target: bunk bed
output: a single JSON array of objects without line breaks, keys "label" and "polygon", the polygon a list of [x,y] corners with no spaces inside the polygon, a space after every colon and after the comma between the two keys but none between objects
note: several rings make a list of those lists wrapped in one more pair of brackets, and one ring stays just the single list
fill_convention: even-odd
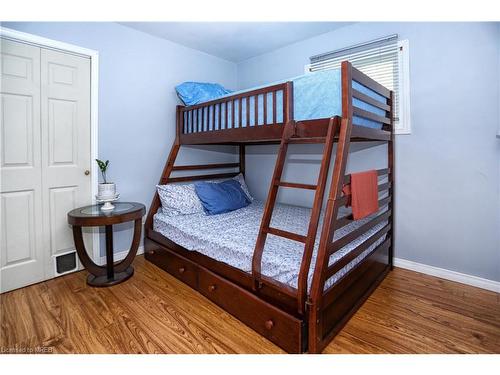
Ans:
[{"label": "bunk bed", "polygon": [[[246,208],[209,218],[203,215],[189,215],[172,219],[162,214],[160,198],[155,193],[145,224],[145,258],[185,283],[288,352],[295,353],[320,353],[393,267],[394,157],[393,93],[353,67],[347,60],[328,77],[315,78],[331,79],[327,102],[318,94],[322,108],[308,113],[300,104],[300,96],[322,92],[316,86],[294,80],[231,94],[212,101],[190,106],[177,106],[176,137],[160,179],[160,185],[192,181],[230,178],[245,172],[245,145],[279,143],[277,158],[266,202],[254,202]],[[345,207],[350,197],[342,190],[352,177],[345,170],[351,142],[387,142],[388,167],[378,170],[379,211],[361,220],[354,220],[351,212]],[[296,143],[319,143],[324,145],[317,184],[307,184],[281,180],[289,144]],[[195,165],[174,165],[181,146],[198,144],[231,144],[239,147],[239,162]],[[289,206],[275,203],[280,188],[314,190],[314,201],[311,209]],[[177,171],[225,170],[231,172],[174,176]],[[330,179],[329,174],[335,142],[337,145]],[[322,112],[326,117],[310,118]]]}]

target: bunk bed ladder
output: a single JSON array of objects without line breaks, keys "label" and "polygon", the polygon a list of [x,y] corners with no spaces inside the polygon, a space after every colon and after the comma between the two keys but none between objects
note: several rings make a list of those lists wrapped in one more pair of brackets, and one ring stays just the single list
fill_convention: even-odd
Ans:
[{"label": "bunk bed ladder", "polygon": [[[295,133],[295,121],[286,122],[279,149],[272,180],[265,206],[262,220],[255,246],[253,257],[252,272],[254,281],[253,286],[254,290],[258,290],[261,286],[261,262],[263,252],[268,233],[305,244],[298,280],[298,310],[300,314],[304,312],[307,295],[307,278],[316,237],[326,183],[336,134],[339,129],[339,117],[330,118],[327,134],[324,141],[325,143],[318,180],[316,185],[289,182],[285,182],[281,180],[289,143],[300,142],[301,138],[292,138]],[[270,226],[272,216],[276,201],[277,194],[280,187],[314,190],[315,194],[308,230],[306,236],[275,228]]]}]

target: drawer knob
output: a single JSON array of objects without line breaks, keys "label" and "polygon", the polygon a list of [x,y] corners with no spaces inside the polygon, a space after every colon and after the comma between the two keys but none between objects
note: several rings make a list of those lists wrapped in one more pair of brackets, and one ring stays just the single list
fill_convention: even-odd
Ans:
[{"label": "drawer knob", "polygon": [[152,250],[148,252],[150,253],[148,254],[152,255],[156,252],[153,250]]},{"label": "drawer knob", "polygon": [[185,268],[184,267],[180,267],[179,269],[179,273],[181,273],[181,274],[185,272]]},{"label": "drawer knob", "polygon": [[267,330],[271,330],[274,326],[274,322],[271,320],[267,320],[265,323],[265,327]]},{"label": "drawer knob", "polygon": [[208,288],[208,289],[210,292],[214,292],[216,289],[216,285],[210,285]]}]

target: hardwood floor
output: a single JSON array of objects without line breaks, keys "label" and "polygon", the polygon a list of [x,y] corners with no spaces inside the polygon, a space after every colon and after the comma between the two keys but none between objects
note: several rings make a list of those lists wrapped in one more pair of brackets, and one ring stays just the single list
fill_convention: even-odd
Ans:
[{"label": "hardwood floor", "polygon": [[[48,347],[50,351],[61,353],[282,353],[281,349],[265,339],[193,290],[139,256],[134,262],[136,274],[125,283],[108,288],[91,288],[85,284],[86,272],[79,272],[0,295],[1,315],[0,348],[3,353],[6,349]],[[500,353],[500,294],[491,292],[397,268],[391,273],[326,349],[324,353]]]}]

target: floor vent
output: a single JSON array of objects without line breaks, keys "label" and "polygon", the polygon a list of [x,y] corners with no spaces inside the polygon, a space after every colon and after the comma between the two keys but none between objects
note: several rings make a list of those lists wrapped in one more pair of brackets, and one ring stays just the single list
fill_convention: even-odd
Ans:
[{"label": "floor vent", "polygon": [[56,272],[59,274],[63,274],[71,271],[76,270],[77,266],[76,257],[76,252],[71,252],[73,253],[68,253],[63,255],[57,256],[56,257]]}]

